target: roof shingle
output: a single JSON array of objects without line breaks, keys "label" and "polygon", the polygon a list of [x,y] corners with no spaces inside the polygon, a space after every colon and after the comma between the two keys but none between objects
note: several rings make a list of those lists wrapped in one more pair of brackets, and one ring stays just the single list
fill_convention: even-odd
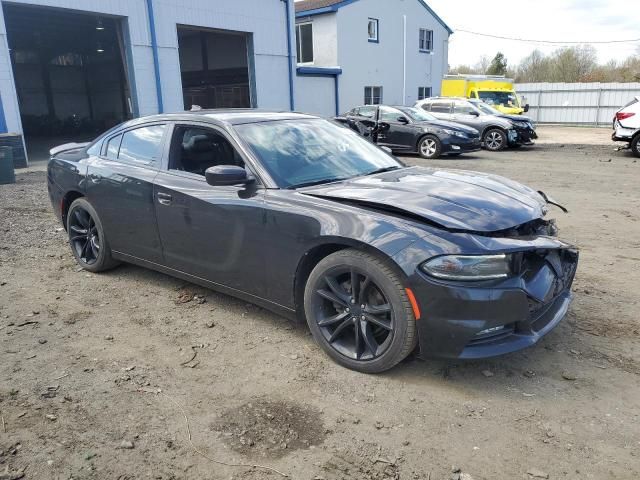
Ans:
[{"label": "roof shingle", "polygon": [[295,10],[297,13],[321,8],[330,7],[337,4],[341,3],[345,0],[304,0],[300,1],[295,1]]}]

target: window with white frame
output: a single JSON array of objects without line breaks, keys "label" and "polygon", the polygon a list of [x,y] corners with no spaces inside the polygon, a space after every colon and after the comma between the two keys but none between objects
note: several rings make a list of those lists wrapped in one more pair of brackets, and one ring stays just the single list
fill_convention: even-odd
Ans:
[{"label": "window with white frame", "polygon": [[378,105],[382,103],[382,86],[368,86],[364,88],[364,105]]},{"label": "window with white frame", "polygon": [[297,59],[298,63],[313,63],[314,59],[313,44],[313,28],[312,23],[302,23],[296,25],[296,37]]},{"label": "window with white frame", "polygon": [[379,20],[374,18],[369,18],[368,21],[368,38],[369,42],[373,42],[377,43],[379,40]]},{"label": "window with white frame", "polygon": [[418,98],[418,100],[422,100],[426,98],[428,98],[432,96],[432,88],[430,87],[419,87]]},{"label": "window with white frame", "polygon": [[431,52],[433,49],[433,31],[431,30],[421,28],[419,31],[419,51],[424,52]]}]

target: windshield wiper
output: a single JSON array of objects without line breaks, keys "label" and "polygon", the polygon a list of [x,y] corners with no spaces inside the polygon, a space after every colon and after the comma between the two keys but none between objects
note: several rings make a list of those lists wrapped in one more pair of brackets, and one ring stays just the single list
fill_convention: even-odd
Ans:
[{"label": "windshield wiper", "polygon": [[303,183],[291,185],[286,188],[288,189],[294,189],[312,186],[324,184],[337,182],[346,180],[346,178],[329,178],[331,179],[326,179],[311,181]]},{"label": "windshield wiper", "polygon": [[390,166],[388,167],[384,167],[364,174],[364,176],[367,176],[386,172],[396,170],[401,168],[403,167],[397,166]]}]

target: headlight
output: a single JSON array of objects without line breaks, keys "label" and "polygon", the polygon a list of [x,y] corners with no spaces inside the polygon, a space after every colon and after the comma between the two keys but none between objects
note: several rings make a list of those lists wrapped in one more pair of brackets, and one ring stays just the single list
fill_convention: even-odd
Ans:
[{"label": "headlight", "polygon": [[511,272],[510,265],[510,257],[504,254],[497,255],[447,255],[436,257],[422,264],[421,269],[426,273],[437,278],[450,280],[469,281],[474,281],[505,278],[509,276]]},{"label": "headlight", "polygon": [[463,138],[467,138],[467,136],[465,133],[448,129],[442,129],[443,132],[449,135],[451,135]]},{"label": "headlight", "polygon": [[528,126],[529,125],[525,122],[517,121],[513,121],[514,125],[520,128],[527,128]]}]

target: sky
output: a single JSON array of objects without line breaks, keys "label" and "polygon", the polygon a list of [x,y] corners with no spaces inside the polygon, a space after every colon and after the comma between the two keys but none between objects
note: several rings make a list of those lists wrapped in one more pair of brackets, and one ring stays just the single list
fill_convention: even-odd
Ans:
[{"label": "sky", "polygon": [[[469,0],[426,0],[427,4],[454,30],[461,29],[502,36],[539,40],[560,41],[603,41],[640,38],[640,0],[515,0],[499,2],[480,2]],[[536,48],[548,54],[563,45],[549,45],[485,38],[458,31],[450,37],[449,62],[452,67],[462,64],[474,65],[484,54],[492,58],[498,50],[504,53],[510,65],[515,65]],[[636,52],[640,42],[623,44],[594,45],[597,49],[600,64],[612,59],[621,60]]]}]

